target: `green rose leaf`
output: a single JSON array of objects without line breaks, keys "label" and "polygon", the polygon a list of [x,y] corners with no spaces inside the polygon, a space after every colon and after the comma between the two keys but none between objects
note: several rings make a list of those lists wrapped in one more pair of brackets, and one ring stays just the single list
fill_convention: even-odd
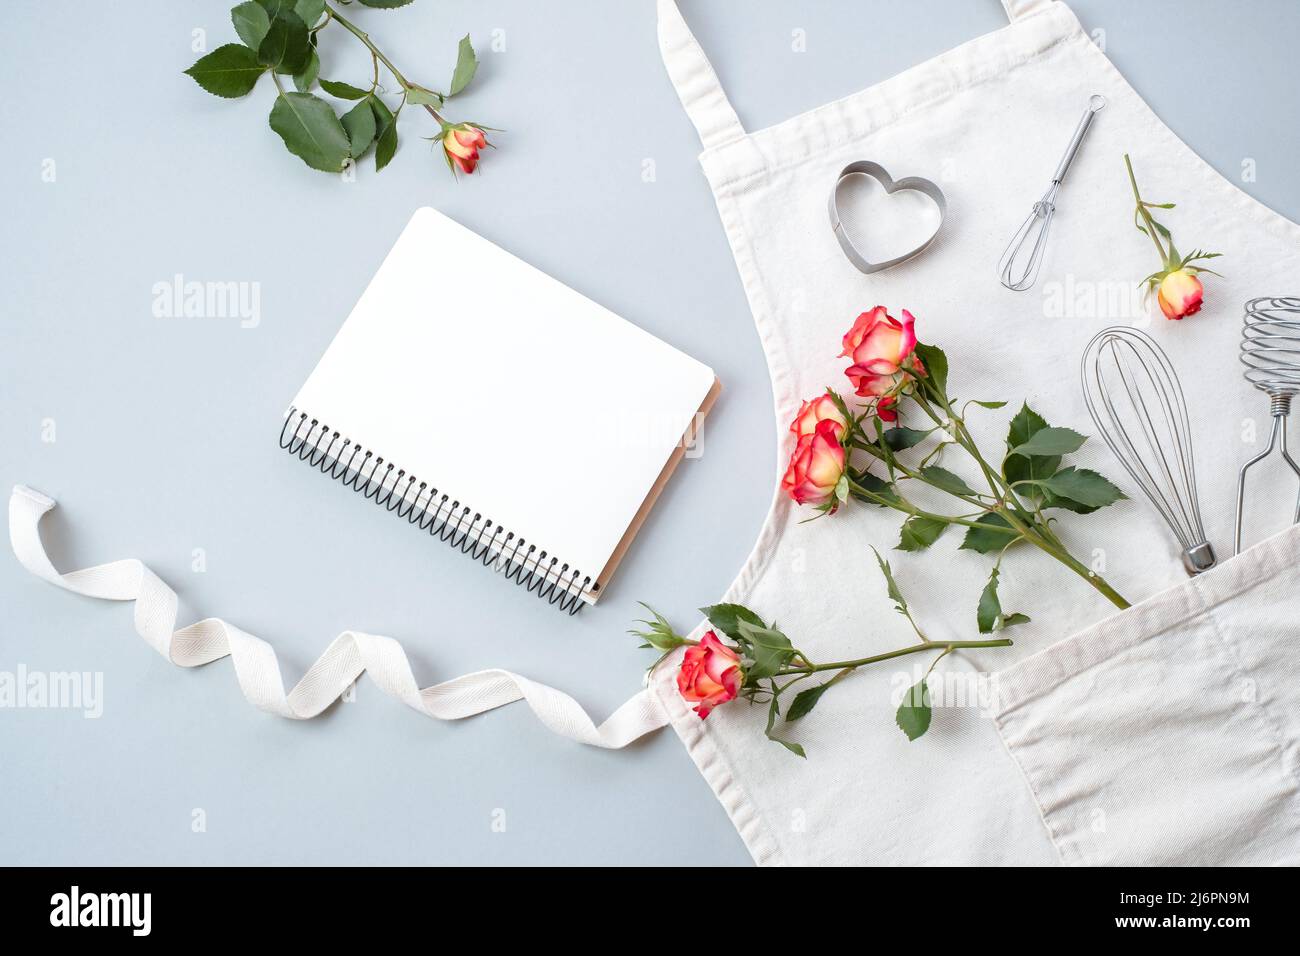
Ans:
[{"label": "green rose leaf", "polygon": [[1025,403],[1010,423],[1009,432],[1006,442],[1008,450],[1012,449],[1029,441],[1038,431],[1049,427],[1045,420],[1035,412]]},{"label": "green rose leaf", "polygon": [[977,608],[977,623],[980,633],[986,634],[996,632],[1017,624],[1030,622],[1029,616],[1020,613],[1004,614],[1000,604],[998,593],[999,569],[994,567],[979,600]]},{"label": "green rose leaf", "polygon": [[377,130],[382,131],[384,127],[395,120],[395,116],[379,96],[372,94],[366,94],[369,102],[375,115]]},{"label": "green rose leaf", "polygon": [[1022,457],[1041,456],[1056,456],[1068,454],[1078,450],[1087,440],[1085,436],[1071,429],[1050,426],[1039,429],[1026,441],[1012,448],[1011,453]]},{"label": "green rose leaf", "polygon": [[[1049,427],[1045,420],[1025,404],[1011,422],[1007,440],[1008,455],[1003,464],[1003,476],[1014,485],[1019,482],[1040,480],[1051,476],[1061,466],[1061,456],[1023,456],[1010,454],[1011,450],[1028,442],[1040,431]],[[1041,490],[1035,485],[1023,485],[1016,488],[1017,492],[1033,497],[1041,496]]]},{"label": "green rose leaf", "polygon": [[257,55],[259,62],[281,73],[296,74],[305,68],[311,51],[307,27],[300,17],[290,9],[281,8],[271,20],[268,32],[259,45]]},{"label": "green rose leaf", "polygon": [[1102,475],[1092,470],[1069,467],[1058,472],[1043,482],[1043,486],[1053,494],[1086,507],[1097,508],[1111,504],[1126,497],[1122,491]]},{"label": "green rose leaf", "polygon": [[958,495],[974,496],[976,492],[967,485],[962,478],[941,467],[932,465],[922,468],[920,473],[926,481],[942,490]]},{"label": "green rose leaf", "polygon": [[448,92],[448,96],[455,96],[466,88],[473,78],[478,65],[478,61],[468,34],[459,41],[457,61]]},{"label": "green rose leaf", "polygon": [[915,446],[925,439],[930,433],[929,431],[914,429],[901,426],[896,426],[883,431],[882,436],[884,442],[892,451],[901,451]]},{"label": "green rose leaf", "polygon": [[397,126],[395,117],[391,117],[388,122],[381,127],[377,137],[377,143],[375,151],[375,165],[376,171],[380,171],[388,165],[396,151],[398,143]]},{"label": "green rose leaf", "polygon": [[301,92],[308,92],[312,84],[316,82],[319,73],[320,63],[317,52],[313,48],[309,53],[307,63],[301,71],[293,76],[294,85]]},{"label": "green rose leaf", "polygon": [[806,759],[806,755],[802,746],[782,739],[774,735],[772,731],[777,717],[780,713],[779,706],[778,689],[775,682],[771,682],[770,687],[771,698],[769,706],[765,735],[768,739],[780,744],[788,750],[796,755]]},{"label": "green rose leaf", "polygon": [[980,597],[977,607],[977,624],[980,633],[987,634],[993,631],[1002,613],[1000,602],[997,591],[999,571],[995,566]]},{"label": "green rose leaf", "polygon": [[256,0],[267,12],[270,18],[274,18],[281,9],[293,10],[294,0]]},{"label": "green rose leaf", "polygon": [[[894,489],[892,484],[869,472],[865,472],[855,478],[855,483],[864,489],[880,497],[886,501],[900,501]],[[888,507],[880,501],[868,501],[868,503],[881,507]]]},{"label": "green rose leaf", "polygon": [[761,628],[766,626],[761,618],[749,609],[739,604],[729,604],[725,603],[699,608],[713,627],[727,636],[735,639],[740,636],[740,622],[744,621]]},{"label": "green rose leaf", "polygon": [[341,117],[341,122],[347,134],[350,145],[350,155],[358,160],[374,141],[377,132],[375,116],[371,105],[366,102],[360,102]]},{"label": "green rose leaf", "polygon": [[1041,488],[1036,488],[1037,492],[1041,493],[1042,499],[1042,505],[1043,509],[1057,508],[1070,511],[1079,514],[1090,514],[1098,510],[1098,506],[1085,505],[1046,491]]},{"label": "green rose leaf", "polygon": [[391,9],[401,7],[409,4],[413,0],[358,0],[363,6],[380,9]]},{"label": "green rose leaf", "polygon": [[1004,407],[1008,404],[1006,401],[986,401],[972,400],[972,403],[981,407],[994,410]]},{"label": "green rose leaf", "polygon": [[907,736],[910,741],[914,741],[926,733],[931,723],[932,715],[931,701],[924,677],[919,682],[908,690],[896,714],[896,723]]},{"label": "green rose leaf", "polygon": [[313,27],[320,21],[325,11],[325,0],[295,0],[293,7],[294,11],[304,22],[309,27]]},{"label": "green rose leaf", "polygon": [[253,0],[248,0],[234,7],[231,12],[231,19],[237,34],[246,46],[256,51],[270,28],[270,18],[265,7]]},{"label": "green rose leaf", "polygon": [[947,526],[947,522],[923,516],[910,516],[903,524],[900,531],[900,540],[896,550],[911,552],[924,550],[935,542]]},{"label": "green rose leaf", "polygon": [[348,135],[332,108],[324,101],[310,94],[297,92],[290,92],[278,96],[270,114],[270,126],[283,140],[289,151],[300,158],[312,168],[332,172],[339,172],[350,155],[350,143]]},{"label": "green rose leaf", "polygon": [[370,91],[358,88],[344,82],[320,79],[319,83],[322,89],[334,97],[347,100],[359,100],[370,96]]},{"label": "green rose leaf", "polygon": [[428,105],[440,108],[443,104],[443,97],[436,92],[420,87],[409,87],[406,92],[406,101],[413,105]]},{"label": "green rose leaf", "polygon": [[794,650],[788,638],[778,630],[753,624],[742,619],[738,625],[740,633],[739,638],[747,643],[752,660],[744,670],[747,681],[756,681],[771,677],[777,673],[793,656]]},{"label": "green rose leaf", "polygon": [[266,68],[259,62],[256,54],[243,44],[232,43],[221,46],[198,60],[185,74],[191,76],[203,89],[212,94],[227,98],[241,97],[250,92]]},{"label": "green rose leaf", "polygon": [[905,599],[892,574],[892,568],[873,546],[872,549],[882,574],[886,581],[888,597],[895,603],[896,610],[902,613],[906,613],[908,607]]},{"label": "green rose leaf", "polygon": [[937,347],[918,342],[915,347],[915,354],[920,358],[925,369],[927,379],[937,391],[946,396],[947,392],[948,361],[944,352]]},{"label": "green rose leaf", "polygon": [[977,519],[975,527],[969,527],[959,549],[971,550],[984,554],[1000,551],[1018,536],[1018,532],[1012,528],[1003,516],[993,513],[988,513]]},{"label": "green rose leaf", "polygon": [[828,681],[815,687],[809,688],[798,693],[793,700],[784,719],[788,722],[800,719],[812,711],[824,693],[832,686],[832,682]]}]

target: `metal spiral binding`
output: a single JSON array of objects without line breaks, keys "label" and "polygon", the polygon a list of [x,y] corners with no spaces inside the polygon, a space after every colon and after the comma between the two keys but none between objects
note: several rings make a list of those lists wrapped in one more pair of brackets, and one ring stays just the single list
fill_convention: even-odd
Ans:
[{"label": "metal spiral binding", "polygon": [[296,408],[290,408],[281,429],[279,446],[321,472],[456,549],[572,616],[584,607],[583,592],[598,592],[600,585],[579,570],[531,544],[471,508],[411,474]]},{"label": "metal spiral binding", "polygon": [[[1235,551],[1241,552],[1246,478],[1248,469],[1267,458],[1278,447],[1284,463],[1299,477],[1300,467],[1288,451],[1287,432],[1292,398],[1300,392],[1300,296],[1255,297],[1245,304],[1240,359],[1246,367],[1243,375],[1253,386],[1268,395],[1272,422],[1268,444],[1265,450],[1242,465],[1239,474],[1235,527]],[[1292,523],[1300,522],[1300,497],[1298,497]]]}]

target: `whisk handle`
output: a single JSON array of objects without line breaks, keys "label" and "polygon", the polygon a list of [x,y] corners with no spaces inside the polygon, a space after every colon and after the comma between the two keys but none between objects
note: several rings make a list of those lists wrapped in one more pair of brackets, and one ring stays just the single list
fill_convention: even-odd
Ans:
[{"label": "whisk handle", "polygon": [[1095,94],[1090,98],[1088,106],[1078,123],[1065,153],[1053,177],[1054,182],[1061,183],[1079,150],[1097,112],[1106,105],[1106,99],[1099,94]]}]

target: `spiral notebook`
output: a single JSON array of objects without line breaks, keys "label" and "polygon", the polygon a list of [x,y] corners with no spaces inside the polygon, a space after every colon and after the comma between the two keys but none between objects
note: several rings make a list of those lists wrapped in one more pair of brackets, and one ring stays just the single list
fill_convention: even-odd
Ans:
[{"label": "spiral notebook", "polygon": [[597,599],[715,399],[720,385],[710,369],[428,207],[417,211],[296,397],[281,428],[280,447],[400,518],[571,614]]}]

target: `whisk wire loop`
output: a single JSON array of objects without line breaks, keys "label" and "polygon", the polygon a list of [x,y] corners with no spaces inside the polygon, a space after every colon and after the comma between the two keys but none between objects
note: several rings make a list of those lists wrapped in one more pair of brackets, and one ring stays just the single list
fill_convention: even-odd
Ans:
[{"label": "whisk wire loop", "polygon": [[1184,565],[1190,574],[1200,573],[1215,564],[1213,549],[1208,543],[1201,515],[1187,404],[1174,367],[1162,349],[1146,334],[1134,328],[1111,327],[1095,335],[1083,353],[1080,372],[1085,403],[1101,437],[1170,529],[1182,548]]}]

